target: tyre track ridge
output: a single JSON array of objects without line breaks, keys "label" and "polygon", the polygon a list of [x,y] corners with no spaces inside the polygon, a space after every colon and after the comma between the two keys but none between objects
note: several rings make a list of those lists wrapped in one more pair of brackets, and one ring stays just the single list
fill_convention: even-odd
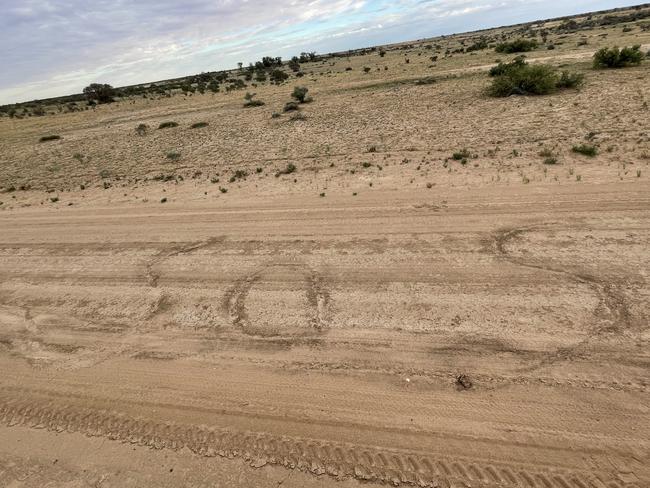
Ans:
[{"label": "tyre track ridge", "polygon": [[186,448],[198,455],[212,457],[240,458],[254,466],[274,464],[315,474],[327,474],[334,477],[354,477],[361,480],[426,487],[479,486],[488,488],[529,486],[533,488],[600,488],[604,480],[592,473],[559,470],[547,471],[541,467],[525,467],[491,463],[486,465],[477,460],[433,458],[416,452],[289,436],[280,436],[259,432],[243,432],[213,428],[203,425],[189,425],[151,420],[105,409],[97,410],[65,404],[58,404],[51,400],[37,401],[5,395],[0,395],[0,422],[9,426],[23,426],[59,432],[79,433],[92,437],[102,437],[152,448],[178,450]]}]

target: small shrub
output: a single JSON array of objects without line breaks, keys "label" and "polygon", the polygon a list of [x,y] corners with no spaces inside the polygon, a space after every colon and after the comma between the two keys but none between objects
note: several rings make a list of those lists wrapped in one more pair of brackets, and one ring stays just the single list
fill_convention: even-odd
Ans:
[{"label": "small shrub", "polygon": [[553,67],[545,65],[530,65],[526,63],[523,57],[518,57],[510,63],[500,63],[491,69],[489,73],[494,79],[487,92],[493,97],[505,97],[513,95],[541,95],[548,94],[563,88],[579,88],[583,83],[584,79],[583,75],[564,71],[559,76]]},{"label": "small shrub", "polygon": [[59,201],[59,198],[57,197],[51,197],[50,200],[52,203],[55,203]]},{"label": "small shrub", "polygon": [[572,150],[574,153],[578,153],[589,157],[593,157],[597,155],[598,151],[596,146],[584,144],[580,144],[582,145],[577,145],[573,146]]},{"label": "small shrub", "polygon": [[137,135],[142,136],[146,135],[149,129],[149,126],[146,124],[142,123],[138,125],[135,130]]},{"label": "small shrub", "polygon": [[258,173],[258,174],[263,172],[263,168],[261,167],[257,167],[256,169],[256,173]]},{"label": "small shrub", "polygon": [[513,41],[501,43],[496,46],[495,51],[500,53],[511,54],[511,53],[528,52],[534,50],[538,45],[537,41],[533,40],[522,39],[518,39]]},{"label": "small shrub", "polygon": [[248,172],[244,170],[239,169],[235,171],[230,181],[233,182],[238,179],[244,179],[248,176]]},{"label": "small shrub", "polygon": [[228,192],[228,189],[223,187],[219,187],[220,192],[224,194]]},{"label": "small shrub", "polygon": [[369,67],[364,67],[363,70],[365,74],[366,72],[366,74],[370,72],[371,70],[371,68]]},{"label": "small shrub", "polygon": [[50,135],[46,136],[42,136],[40,139],[40,142],[44,142],[56,140],[60,140],[61,138],[61,136],[57,135]]},{"label": "small shrub", "polygon": [[207,127],[209,124],[206,122],[198,122],[191,125],[191,129],[195,129]]},{"label": "small shrub", "polygon": [[584,83],[584,75],[579,73],[573,73],[566,71],[562,71],[558,80],[556,83],[556,87],[561,89],[564,88],[574,88],[576,89],[581,87]]},{"label": "small shrub", "polygon": [[271,117],[271,118],[275,119],[276,118],[280,118],[281,116],[282,115],[278,112],[272,112]]},{"label": "small shrub", "polygon": [[458,161],[462,161],[462,160],[467,158],[470,157],[470,152],[466,149],[461,149],[463,150],[453,153],[452,158],[453,159]]},{"label": "small shrub", "polygon": [[372,166],[373,165],[369,162],[363,162],[362,164],[363,168],[368,168]]},{"label": "small shrub", "polygon": [[553,157],[546,157],[543,162],[546,165],[555,165],[557,162],[557,158]]},{"label": "small shrub", "polygon": [[255,99],[254,98],[256,94],[247,92],[245,96],[244,97],[245,101],[244,106],[246,108],[251,107],[262,106],[266,104],[263,101]]},{"label": "small shrub", "polygon": [[286,112],[296,111],[300,108],[297,102],[287,102],[284,107],[283,111]]},{"label": "small shrub", "polygon": [[295,87],[293,91],[291,96],[300,103],[307,103],[311,101],[313,100],[311,98],[307,96],[308,91],[309,91],[307,87]]},{"label": "small shrub", "polygon": [[175,151],[170,151],[172,152],[167,153],[166,158],[172,161],[176,161],[180,159],[181,156],[180,153],[179,153]]},{"label": "small shrub", "polygon": [[163,197],[160,201],[160,203],[165,203],[167,202],[167,198],[165,197]]},{"label": "small shrub", "polygon": [[171,121],[161,123],[158,127],[158,129],[163,129],[177,127],[179,123]]},{"label": "small shrub", "polygon": [[274,69],[270,74],[270,80],[271,82],[276,84],[280,84],[290,77],[289,76],[289,75],[283,71],[278,69]]},{"label": "small shrub", "polygon": [[276,172],[275,176],[278,177],[282,175],[286,175],[294,173],[297,169],[297,167],[292,163],[288,163],[286,167],[283,169]]},{"label": "small shrub", "polygon": [[594,54],[594,68],[600,69],[609,68],[621,68],[634,65],[638,65],[642,62],[643,54],[640,50],[640,45],[636,45],[632,47],[625,47],[619,50],[619,47],[607,48],[602,48]]}]

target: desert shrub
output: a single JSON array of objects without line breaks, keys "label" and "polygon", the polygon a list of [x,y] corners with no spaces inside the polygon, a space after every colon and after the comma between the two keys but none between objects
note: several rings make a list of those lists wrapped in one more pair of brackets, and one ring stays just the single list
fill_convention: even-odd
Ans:
[{"label": "desert shrub", "polygon": [[526,61],[524,56],[518,56],[508,63],[499,62],[497,66],[492,67],[489,71],[489,76],[493,77],[500,76],[506,73],[507,71],[516,69],[527,65]]},{"label": "desert shrub", "polygon": [[45,142],[50,141],[57,140],[61,139],[61,136],[57,135],[50,135],[46,136],[42,136],[39,140],[41,142]]},{"label": "desert shrub", "polygon": [[177,127],[179,123],[171,121],[161,123],[158,127],[158,129],[163,129]]},{"label": "desert shrub", "polygon": [[300,71],[300,62],[299,57],[295,56],[288,62],[288,66],[292,71],[296,72]]},{"label": "desert shrub", "polygon": [[59,197],[54,196],[56,197],[51,197],[50,200],[52,203],[55,203],[59,201]]},{"label": "desert shrub", "polygon": [[180,153],[179,153],[175,151],[170,151],[172,152],[167,153],[166,158],[172,161],[176,161],[180,159],[181,156]]},{"label": "desert shrub", "polygon": [[283,169],[277,171],[275,175],[277,177],[282,176],[280,175],[285,175],[293,173],[297,170],[297,167],[292,163],[288,163],[286,167]]},{"label": "desert shrub", "polygon": [[292,97],[300,103],[306,103],[312,101],[311,97],[308,97],[307,93],[309,91],[307,87],[297,87],[299,86],[295,87],[291,95]]},{"label": "desert shrub", "polygon": [[83,94],[85,95],[89,102],[106,103],[110,103],[114,101],[114,98],[117,94],[116,90],[110,85],[106,84],[93,83],[83,89]]},{"label": "desert shrub", "polygon": [[239,169],[234,172],[232,177],[230,179],[230,183],[234,182],[239,179],[244,179],[248,176],[248,172],[244,170]]},{"label": "desert shrub", "polygon": [[466,149],[465,148],[457,152],[453,153],[452,158],[453,159],[459,161],[460,161],[469,157],[470,157],[470,152]]},{"label": "desert shrub", "polygon": [[581,87],[584,83],[584,75],[579,73],[572,73],[568,71],[562,71],[556,83],[556,87],[561,89],[564,88],[577,88]]},{"label": "desert shrub", "polygon": [[500,97],[506,97],[512,95],[542,95],[551,93],[558,89],[565,88],[577,88],[582,85],[584,79],[583,75],[566,71],[559,75],[553,67],[545,65],[530,65],[526,63],[523,57],[518,57],[510,63],[500,63],[491,69],[489,73],[494,79],[488,91],[491,96]]},{"label": "desert shrub", "polygon": [[470,52],[482,50],[488,48],[488,44],[487,40],[483,39],[481,39],[473,44],[466,48],[466,52]]},{"label": "desert shrub", "polygon": [[287,102],[284,107],[284,112],[288,112],[295,111],[299,110],[299,107],[298,103],[294,102]]},{"label": "desert shrub", "polygon": [[617,47],[609,48],[603,48],[596,52],[594,56],[594,68],[600,69],[605,68],[621,68],[634,65],[639,65],[642,61],[643,55],[638,44],[632,47],[624,47],[622,50]]},{"label": "desert shrub", "polygon": [[557,158],[550,156],[552,157],[546,157],[543,161],[544,164],[547,165],[553,165],[557,163]]},{"label": "desert shrub", "polygon": [[551,44],[547,46],[547,50],[555,50],[556,48],[554,44]]},{"label": "desert shrub", "polygon": [[432,76],[429,76],[416,80],[414,84],[418,86],[434,84],[437,82],[436,78]]},{"label": "desert shrub", "polygon": [[364,67],[363,70],[365,73],[369,73],[371,70],[371,68],[369,67]]},{"label": "desert shrub", "polygon": [[191,129],[203,128],[209,125],[207,122],[198,122],[191,125]]},{"label": "desert shrub", "polygon": [[534,50],[538,45],[537,41],[533,40],[523,39],[518,39],[513,41],[500,43],[495,48],[496,52],[508,54],[513,53],[526,52]]},{"label": "desert shrub", "polygon": [[167,201],[167,197],[163,197],[162,199],[161,197],[160,203],[166,203]]},{"label": "desert shrub", "polygon": [[279,69],[272,70],[269,76],[271,82],[277,84],[279,84],[283,82],[289,78],[289,75],[283,71]]},{"label": "desert shrub", "polygon": [[148,132],[149,128],[150,127],[146,124],[142,123],[138,125],[135,130],[137,135],[144,136]]},{"label": "desert shrub", "polygon": [[254,98],[256,94],[254,93],[247,92],[245,96],[244,97],[245,101],[244,106],[245,108],[250,107],[262,106],[266,104],[263,101],[255,99]]},{"label": "desert shrub", "polygon": [[228,192],[228,189],[223,187],[219,187],[219,191],[224,194]]},{"label": "desert shrub", "polygon": [[572,151],[589,157],[593,157],[597,155],[598,151],[596,146],[584,144],[580,144],[582,145],[577,145],[573,146]]}]

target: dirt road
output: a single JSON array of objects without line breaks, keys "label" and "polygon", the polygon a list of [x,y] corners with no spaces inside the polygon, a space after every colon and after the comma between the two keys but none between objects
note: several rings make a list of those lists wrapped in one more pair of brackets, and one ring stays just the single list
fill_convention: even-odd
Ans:
[{"label": "dirt road", "polygon": [[650,196],[643,184],[622,184],[455,191],[374,192],[358,197],[231,200],[217,205],[128,207],[17,211],[0,216],[0,439],[0,484],[6,486],[122,486],[237,486],[328,486],[354,486],[358,480],[420,486],[575,488],[650,486],[649,307]]}]

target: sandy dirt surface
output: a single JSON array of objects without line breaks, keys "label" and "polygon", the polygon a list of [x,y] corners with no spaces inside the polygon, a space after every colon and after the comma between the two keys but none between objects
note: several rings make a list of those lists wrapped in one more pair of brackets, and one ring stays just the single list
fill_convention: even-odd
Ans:
[{"label": "sandy dirt surface", "polygon": [[[196,486],[223,470],[242,470],[237,464],[215,463],[213,457],[238,458],[255,467],[281,465],[324,476],[431,486],[596,487],[648,486],[650,411],[648,407],[648,270],[650,266],[650,196],[645,185],[553,186],[539,192],[494,190],[455,192],[444,196],[446,204],[434,204],[429,193],[377,193],[354,201],[352,197],[294,200],[241,201],[219,207],[164,206],[80,209],[47,215],[34,210],[0,218],[1,364],[0,417],[5,425],[21,427],[10,435],[28,442],[32,435],[52,438],[28,457],[38,464],[29,468],[9,457],[0,476],[70,476],[85,465],[59,443],[92,444],[78,435],[118,441],[97,467],[109,486],[137,486],[140,480],[166,480],[158,463],[132,468],[138,475],[120,471],[131,446],[167,450],[176,470],[211,465]],[[456,380],[462,373],[473,383],[466,391]],[[269,487],[277,471],[262,471]],[[15,450],[4,442],[5,455]]]},{"label": "sandy dirt surface", "polygon": [[[451,56],[431,68],[423,44],[406,53],[394,51],[314,64],[300,83],[309,86],[316,100],[303,108],[304,121],[269,116],[286,102],[292,85],[257,87],[267,106],[244,110],[241,92],[122,102],[83,112],[19,120],[0,119],[0,371],[0,486],[13,487],[350,487],[392,485],[454,488],[645,488],[650,486],[650,186],[649,63],[623,70],[593,71],[588,64],[592,51],[622,35],[620,26],[555,39],[559,49],[530,54],[586,73],[586,87],[545,97],[492,99],[483,95],[494,51]],[[579,142],[597,145],[598,155],[590,159],[571,150]],[[636,30],[622,38],[648,44],[650,33]],[[165,131],[154,129],[162,120],[178,120],[179,127]],[[64,139],[40,145],[37,138],[53,132]],[[464,165],[450,156],[464,147],[469,152]],[[153,129],[144,137],[133,131],[142,121]],[[415,84],[429,74],[439,76],[434,84]],[[181,159],[170,163],[164,154],[178,149]],[[555,164],[543,164],[542,152],[554,154]],[[191,122],[209,121],[204,129],[190,130]],[[588,35],[589,45],[576,48],[577,38]],[[275,176],[291,162],[297,171]]]}]

